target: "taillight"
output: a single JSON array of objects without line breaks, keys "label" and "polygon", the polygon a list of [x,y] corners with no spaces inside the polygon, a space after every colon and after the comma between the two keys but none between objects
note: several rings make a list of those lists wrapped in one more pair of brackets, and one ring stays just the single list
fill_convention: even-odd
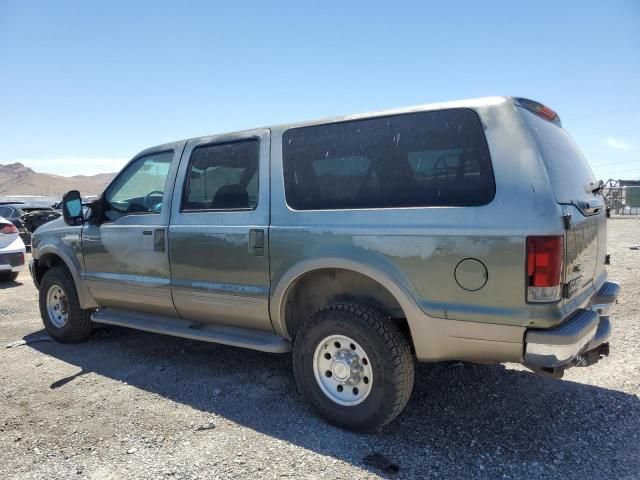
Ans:
[{"label": "taillight", "polygon": [[548,107],[538,102],[523,98],[514,98],[515,104],[528,110],[560,126],[561,126],[560,118],[557,113]]},{"label": "taillight", "polygon": [[526,244],[527,260],[527,301],[532,302],[553,302],[561,299],[562,293],[562,271],[564,252],[563,236],[536,236],[527,238]]},{"label": "taillight", "polygon": [[12,224],[6,224],[0,227],[0,233],[5,234],[11,234],[18,233],[18,229]]}]

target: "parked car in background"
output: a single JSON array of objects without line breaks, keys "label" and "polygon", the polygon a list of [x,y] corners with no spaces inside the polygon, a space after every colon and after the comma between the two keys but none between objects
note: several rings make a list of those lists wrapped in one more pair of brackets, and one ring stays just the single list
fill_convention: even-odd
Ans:
[{"label": "parked car in background", "polygon": [[28,231],[22,219],[24,212],[15,204],[0,204],[0,216],[9,221],[17,228],[20,237],[25,245],[31,245],[31,232]]},{"label": "parked car in background", "polygon": [[40,310],[46,330],[62,343],[88,338],[95,323],[118,325],[177,336],[277,353],[293,351],[293,369],[301,394],[328,421],[351,430],[372,430],[393,420],[406,405],[414,384],[414,361],[520,362],[538,373],[560,377],[569,366],[591,366],[609,353],[610,315],[620,287],[607,279],[606,207],[590,168],[554,111],[539,103],[520,98],[500,97],[420,106],[202,137],[153,147],[140,153],[120,172],[85,216],[79,191],[68,192],[63,201],[64,218],[45,224],[34,236],[31,272],[39,291]]},{"label": "parked car in background", "polygon": [[61,211],[51,206],[42,203],[32,202],[0,202],[0,215],[14,224],[18,230],[21,237],[26,247],[30,250],[31,244],[31,235],[39,227],[44,224],[61,216]]},{"label": "parked car in background", "polygon": [[24,269],[26,249],[24,244],[15,225],[7,219],[0,217],[0,281],[5,282],[16,280],[20,271]]}]

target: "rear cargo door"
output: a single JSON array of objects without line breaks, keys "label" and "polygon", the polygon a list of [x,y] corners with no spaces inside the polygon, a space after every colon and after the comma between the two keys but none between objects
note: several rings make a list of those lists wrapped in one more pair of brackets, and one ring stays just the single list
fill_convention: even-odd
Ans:
[{"label": "rear cargo door", "polygon": [[534,138],[545,165],[556,201],[562,205],[567,231],[565,239],[565,266],[564,271],[565,299],[572,299],[585,296],[602,284],[605,278],[604,263],[606,252],[606,218],[604,201],[601,195],[590,190],[589,186],[594,184],[595,179],[589,166],[575,143],[563,128],[524,109],[519,108]]}]

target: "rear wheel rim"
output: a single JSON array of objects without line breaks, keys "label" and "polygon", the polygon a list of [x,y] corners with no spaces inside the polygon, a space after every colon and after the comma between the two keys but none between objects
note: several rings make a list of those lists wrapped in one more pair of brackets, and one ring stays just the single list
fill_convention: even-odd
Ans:
[{"label": "rear wheel rim", "polygon": [[362,347],[354,340],[344,335],[331,335],[319,342],[315,350],[313,358],[313,367],[314,375],[318,385],[322,391],[330,400],[339,405],[346,406],[354,406],[363,402],[370,394],[373,383],[373,373],[370,358]]},{"label": "rear wheel rim", "polygon": [[47,295],[47,301],[46,306],[49,319],[55,327],[60,328],[64,326],[68,321],[68,303],[66,295],[63,289],[59,285],[55,284],[49,288]]}]

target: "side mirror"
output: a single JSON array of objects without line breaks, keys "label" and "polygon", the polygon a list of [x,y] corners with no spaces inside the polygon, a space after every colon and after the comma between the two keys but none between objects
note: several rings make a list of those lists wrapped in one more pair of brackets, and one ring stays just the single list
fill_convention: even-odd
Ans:
[{"label": "side mirror", "polygon": [[84,218],[82,204],[82,200],[79,191],[73,190],[65,194],[62,201],[62,211],[64,220],[66,224],[74,226],[84,224]]}]

